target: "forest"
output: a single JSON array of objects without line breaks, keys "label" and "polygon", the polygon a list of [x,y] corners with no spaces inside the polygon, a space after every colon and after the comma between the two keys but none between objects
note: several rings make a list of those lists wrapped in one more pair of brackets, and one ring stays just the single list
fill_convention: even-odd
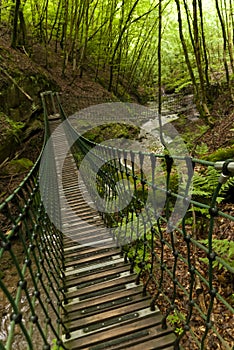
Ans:
[{"label": "forest", "polygon": [[[21,81],[23,76],[28,77],[24,95],[30,104],[30,83],[42,90],[41,83],[45,79],[37,72],[22,68],[21,77],[16,66],[11,73],[10,56],[19,66],[25,62],[34,62],[35,66],[43,68],[46,75],[50,74],[53,89],[69,86],[71,90],[67,98],[77,94],[77,87],[83,94],[82,84],[86,84],[87,74],[91,85],[97,84],[94,90],[101,86],[109,97],[114,96],[123,101],[135,101],[144,104],[151,100],[158,102],[158,111],[161,115],[161,104],[168,97],[181,94],[179,105],[188,103],[183,95],[191,95],[197,112],[191,111],[191,119],[194,114],[198,116],[201,125],[188,126],[189,122],[183,119],[183,112],[175,111],[180,117],[177,123],[178,131],[183,133],[189,149],[194,154],[194,134],[204,147],[197,151],[201,155],[229,147],[222,155],[229,158],[233,156],[232,137],[232,122],[234,94],[233,90],[234,70],[234,21],[233,2],[229,0],[165,0],[161,1],[147,0],[101,0],[66,0],[50,1],[24,0],[7,1],[1,0],[0,8],[1,39],[6,38],[2,47],[2,62],[0,68],[3,77],[8,78],[2,84],[2,111],[10,117],[9,106],[3,106],[11,99],[15,100],[15,96],[8,98],[4,95],[8,90],[4,88],[11,77],[11,83],[18,90],[21,83],[17,85],[17,81]],[[76,105],[74,98],[68,105],[68,113],[75,113]],[[24,122],[16,109],[11,115],[19,122]],[[22,132],[23,126],[19,124],[13,127],[12,132]],[[205,137],[205,131],[213,135],[220,136],[214,141],[211,136]],[[3,50],[7,45],[12,49],[10,55]],[[226,130],[222,140],[220,129]],[[212,128],[219,123],[217,132]],[[37,102],[33,103],[33,108],[39,103],[36,97]]]},{"label": "forest", "polygon": [[[214,284],[218,286],[219,300],[215,301],[214,314],[211,319],[218,331],[203,342],[203,350],[232,349],[234,342],[232,319],[234,302],[233,283],[233,260],[234,256],[233,225],[234,180],[231,176],[215,199],[223,216],[213,218],[211,214],[211,197],[218,183],[219,175],[215,169],[203,162],[214,162],[234,158],[234,12],[233,0],[10,0],[0,0],[0,202],[10,194],[28,172],[40,152],[43,141],[43,116],[39,100],[40,92],[47,90],[59,90],[65,108],[69,114],[75,112],[81,95],[84,108],[92,99],[134,102],[147,106],[152,102],[157,106],[158,115],[162,114],[163,103],[170,108],[170,101],[174,104],[172,108],[177,117],[173,124],[183,139],[191,156],[195,158],[192,197],[193,202],[186,215],[185,237],[180,237],[182,263],[188,246],[197,270],[200,275],[192,282],[197,303],[204,314],[209,313],[209,287],[206,281],[209,266]],[[93,130],[86,135],[91,141],[100,142],[107,136],[114,139],[119,134],[137,139],[137,129],[119,125],[113,126],[106,125]],[[180,311],[172,308],[168,319],[179,337],[184,334],[185,315],[188,311],[183,303],[183,295],[177,301]],[[138,273],[146,280],[150,270],[148,261],[141,266],[142,255],[147,261],[148,253],[142,239],[136,251],[134,246],[129,249],[129,257],[139,259]],[[191,328],[197,338],[209,333],[209,324],[201,325],[205,318],[194,312],[195,316]],[[178,175],[172,166],[167,191],[172,194],[178,190]],[[140,199],[145,196],[144,181],[138,178],[134,184]],[[210,243],[220,259],[213,262],[205,253]],[[176,253],[168,250],[164,257],[170,268]],[[188,337],[184,342],[185,349],[189,349],[190,343],[197,350],[196,340]],[[155,250],[159,257],[162,249],[159,239]],[[153,294],[156,283],[149,283],[149,289]],[[179,278],[183,279],[184,270],[179,266]],[[213,232],[209,227],[211,220],[215,221]],[[158,296],[163,312],[167,308]],[[172,279],[167,279],[165,285],[168,290]],[[21,248],[16,245],[16,253],[20,256]],[[172,239],[167,232],[165,236],[169,243]],[[185,320],[189,325],[192,312]],[[4,313],[4,306],[0,307],[0,315]],[[7,275],[4,269],[0,277]],[[170,198],[168,206],[174,204]],[[151,152],[156,151],[151,144]],[[208,243],[208,233],[212,236]],[[163,167],[168,170],[166,162]]]},{"label": "forest", "polygon": [[11,33],[11,47],[23,50],[25,54],[30,56],[34,45],[39,42],[45,49],[44,65],[48,66],[51,51],[60,52],[62,56],[62,72],[64,76],[69,62],[72,66],[73,74],[81,79],[84,71],[91,68],[95,74],[95,79],[105,85],[108,90],[121,97],[126,92],[135,91],[139,95],[155,95],[156,91],[180,91],[190,85],[193,89],[196,102],[200,114],[207,122],[214,93],[223,83],[232,101],[233,99],[234,50],[234,19],[233,4],[231,0],[164,0],[160,1],[150,0],[101,0],[66,0],[50,1],[24,0],[6,1],[2,0],[0,7],[0,21]]}]

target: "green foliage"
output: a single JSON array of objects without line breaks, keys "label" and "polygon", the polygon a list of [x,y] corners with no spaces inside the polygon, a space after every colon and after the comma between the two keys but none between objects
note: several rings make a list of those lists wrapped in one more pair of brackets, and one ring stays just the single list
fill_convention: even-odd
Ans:
[{"label": "green foliage", "polygon": [[[214,168],[210,166],[206,169],[201,169],[199,173],[198,172],[194,172],[193,183],[192,199],[200,203],[204,204],[209,205],[214,191],[218,184],[219,174]],[[210,216],[208,208],[203,208],[198,205],[193,204],[188,211],[187,223],[192,225],[193,230],[198,234],[203,233],[201,234],[206,234],[208,227],[208,221],[210,218]],[[216,199],[217,203],[220,203],[224,198],[221,194]],[[195,214],[195,220],[193,219]]]},{"label": "green foliage", "polygon": [[88,139],[97,143],[100,143],[109,139],[121,138],[130,139],[135,139],[139,132],[139,127],[136,127],[132,125],[131,126],[124,123],[113,123],[109,124],[108,122],[108,124],[97,126],[91,130],[90,130],[84,134],[84,137]]},{"label": "green foliage", "polygon": [[144,254],[144,244],[143,240],[139,240],[133,244],[128,252],[128,257],[130,261],[134,260],[134,269],[136,273],[140,273],[142,271],[148,271],[149,273],[151,266],[150,260],[151,256],[151,252],[150,252],[146,250]]},{"label": "green foliage", "polygon": [[8,169],[10,168],[12,170],[17,173],[18,171],[18,173],[29,169],[33,166],[33,162],[27,158],[20,158],[22,159],[11,160],[8,165]]},{"label": "green foliage", "polygon": [[[111,65],[113,76],[112,89],[125,96],[129,86],[133,88],[152,86],[158,74],[157,60],[158,30],[158,5],[156,1],[141,0],[137,2],[133,0],[125,1],[115,1],[107,0],[86,2],[79,0],[71,2],[71,4],[49,0],[42,6],[40,0],[35,0],[31,2],[24,1],[20,9],[21,16],[23,16],[26,28],[23,30],[22,17],[19,22],[18,31],[18,45],[25,41],[27,51],[30,52],[30,42],[44,42],[48,54],[52,47],[51,43],[55,42],[55,50],[59,41],[63,50],[64,61],[63,65],[65,70],[68,62],[73,60],[74,69],[89,65],[93,67],[96,81],[103,79],[101,72],[106,74]],[[191,81],[179,36],[178,23],[178,15],[175,1],[169,1],[163,4],[162,76],[163,84],[179,91],[187,86]],[[206,38],[206,44],[204,49],[201,41],[201,54],[204,59],[205,52],[209,58],[209,65],[210,81],[215,79],[215,72],[219,72],[219,78],[225,76],[223,65],[223,57],[220,48],[220,42],[222,38],[222,29],[215,5],[210,6],[210,1],[205,1],[202,7],[204,33]],[[188,51],[188,55],[195,79],[199,80],[198,66],[194,52],[194,46],[188,28],[188,19],[185,12],[185,7],[181,1],[181,10],[184,40]],[[1,21],[12,29],[12,21],[16,7],[12,1],[12,5],[1,6]],[[227,2],[224,10],[231,13],[231,5]],[[231,31],[231,24],[224,21],[225,29]],[[202,41],[201,25],[199,27],[199,37]],[[194,19],[191,11],[190,25]],[[229,18],[225,13],[222,18]],[[44,60],[48,60],[47,53]],[[202,68],[205,68],[202,59]],[[21,39],[24,35],[29,37]],[[69,42],[69,46],[64,44]]]},{"label": "green foliage", "polygon": [[182,81],[177,81],[177,83],[178,87],[175,89],[175,93],[179,93],[185,89],[186,88],[190,86],[191,86],[191,80],[186,80],[189,78],[187,77],[182,79],[180,80]]},{"label": "green foliage", "polygon": [[10,127],[7,131],[8,136],[13,136],[18,143],[20,141],[19,136],[21,132],[25,125],[25,123],[21,122],[17,122],[7,117],[6,120]]},{"label": "green foliage", "polygon": [[[199,157],[204,158],[204,154],[207,154],[209,149],[206,143],[202,142],[201,144],[196,146],[195,153],[196,151],[197,156],[201,156]],[[202,134],[206,129],[207,131],[207,129],[206,125],[204,131],[203,130],[202,128]]]},{"label": "green foliage", "polygon": [[57,345],[56,341],[57,343],[56,339],[53,339],[52,342],[53,344],[51,350],[63,350],[63,348],[61,346]]},{"label": "green foliage", "polygon": [[[197,201],[208,205],[215,189],[218,184],[219,176],[220,178],[220,173],[211,166],[210,166],[205,170],[200,170],[200,172],[195,172],[193,179],[193,187],[192,198]],[[233,191],[234,183],[234,178],[230,177],[227,181],[222,187],[219,195],[216,200],[218,204],[220,203],[228,197],[230,192]],[[205,209],[196,207],[195,210],[200,212],[204,214],[208,214],[208,211]]]},{"label": "green foliage", "polygon": [[[204,203],[209,203],[213,193],[218,183],[219,175],[218,171],[216,171],[212,166],[208,166],[206,170],[198,172],[195,172],[193,178],[193,187],[192,198],[197,201]],[[222,197],[218,197],[217,200],[218,203],[222,201],[223,199]]]},{"label": "green foliage", "polygon": [[126,239],[127,242],[131,242],[130,244],[125,246],[125,250],[127,254],[130,261],[134,261],[134,269],[136,273],[143,271],[149,271],[151,266],[150,260],[151,258],[151,248],[150,250],[151,242],[151,231],[144,233],[144,225],[141,219],[140,214],[139,216],[135,213],[133,213],[132,217],[127,224],[119,223],[119,226],[121,226],[121,233],[125,232],[123,239]]},{"label": "green foliage", "polygon": [[183,332],[182,325],[185,320],[185,315],[177,310],[174,310],[172,314],[167,317],[168,322],[174,327],[175,327],[175,333],[177,333],[179,335]]},{"label": "green foliage", "polygon": [[234,158],[234,146],[229,147],[225,148],[220,148],[205,158],[208,160],[213,162],[220,161],[225,161],[227,159]]},{"label": "green foliage", "polygon": [[[212,243],[213,251],[220,257],[230,266],[234,269],[234,242],[226,239],[221,239],[223,240],[217,239],[213,239]],[[221,263],[216,260],[213,262],[213,266],[218,268],[219,270],[223,268],[225,269],[225,266]],[[209,263],[209,262],[208,258],[199,258],[199,259],[207,264]],[[199,242],[205,245],[208,245],[208,241],[207,239],[205,240],[200,240]]]}]

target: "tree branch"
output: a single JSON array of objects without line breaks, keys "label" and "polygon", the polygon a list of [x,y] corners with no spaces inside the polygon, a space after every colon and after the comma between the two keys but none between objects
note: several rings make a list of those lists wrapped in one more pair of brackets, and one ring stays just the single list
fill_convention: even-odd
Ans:
[{"label": "tree branch", "polygon": [[2,67],[0,67],[0,71],[2,71],[13,83],[24,95],[30,102],[34,102],[33,101],[32,97],[28,94],[21,88],[13,77]]}]

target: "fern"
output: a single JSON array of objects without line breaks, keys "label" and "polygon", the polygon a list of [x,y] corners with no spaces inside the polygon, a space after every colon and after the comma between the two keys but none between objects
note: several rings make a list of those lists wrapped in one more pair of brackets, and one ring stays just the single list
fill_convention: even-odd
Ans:
[{"label": "fern", "polygon": [[[193,179],[193,191],[192,195],[194,199],[203,203],[209,202],[215,189],[218,184],[219,174],[214,168],[210,166],[207,169],[204,173],[195,173]],[[218,196],[217,202],[220,202],[223,198],[219,197]]]},{"label": "fern", "polygon": [[[197,155],[203,157],[205,153],[206,154],[207,154],[209,149],[208,148],[207,144],[203,142],[201,144],[196,146],[195,151]],[[204,128],[204,126],[203,126],[201,127],[200,128],[201,133],[205,133],[203,132],[207,131],[207,125],[206,127],[205,125],[205,129],[201,129]]]},{"label": "fern", "polygon": [[[212,196],[217,185],[218,184],[219,174],[213,167],[209,167],[205,170],[194,174],[193,182],[193,186],[192,199],[200,203],[208,205],[210,204]],[[203,208],[198,205],[193,205],[188,211],[193,213],[192,218],[188,218],[192,221],[192,226],[196,231],[197,234],[206,234],[208,227],[207,223],[207,219],[209,219],[209,212],[208,208]],[[216,200],[219,204],[223,199],[223,197],[218,196]],[[193,220],[194,214],[196,214],[196,220],[194,223]]]},{"label": "fern", "polygon": [[[214,252],[221,258],[230,266],[234,269],[234,242],[226,239],[221,240],[219,239],[213,239],[212,244]],[[213,264],[213,266],[218,268],[219,270],[222,268],[226,268],[221,263],[215,260]],[[199,258],[199,259],[207,264],[209,263],[209,262],[208,258]],[[200,240],[199,242],[203,244],[208,245],[208,241],[207,239],[205,240]]]},{"label": "fern", "polygon": [[[193,191],[192,195],[194,200],[201,202],[206,204],[209,203],[213,193],[215,189],[218,184],[220,173],[210,166],[205,172],[201,173],[195,173],[193,179]],[[234,195],[234,178],[232,177],[223,185],[219,195],[217,198],[217,204],[221,203],[225,199],[231,199]]]}]

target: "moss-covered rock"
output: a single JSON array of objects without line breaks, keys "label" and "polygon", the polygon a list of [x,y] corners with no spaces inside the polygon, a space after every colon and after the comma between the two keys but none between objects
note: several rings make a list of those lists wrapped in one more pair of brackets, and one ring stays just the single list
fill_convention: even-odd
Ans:
[{"label": "moss-covered rock", "polygon": [[106,140],[111,139],[120,138],[131,139],[135,139],[138,134],[139,134],[140,130],[140,128],[132,125],[130,126],[124,123],[107,123],[107,124],[99,126],[98,126],[87,132],[84,135],[86,138],[97,143],[100,143]]},{"label": "moss-covered rock", "polygon": [[59,90],[57,86],[52,80],[48,78],[46,73],[41,71],[40,67],[35,66],[25,57],[21,57],[23,61],[18,64],[19,60],[18,55],[21,55],[16,52],[16,58],[11,51],[2,48],[0,59],[1,66],[0,69],[0,127],[1,131],[0,136],[0,164],[9,158],[9,160],[15,156],[15,152],[21,152],[23,143],[26,140],[36,133],[42,130],[43,126],[41,121],[43,117],[40,98],[40,92],[47,90]]}]

